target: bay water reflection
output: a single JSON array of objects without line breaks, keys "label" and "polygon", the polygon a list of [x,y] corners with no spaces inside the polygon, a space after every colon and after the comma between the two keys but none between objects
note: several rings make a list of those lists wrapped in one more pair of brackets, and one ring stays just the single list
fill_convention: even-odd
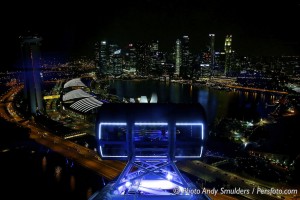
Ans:
[{"label": "bay water reflection", "polygon": [[[0,168],[3,197],[8,195],[13,199],[58,199],[65,199],[82,200],[87,199],[97,190],[101,189],[104,186],[102,178],[90,171],[57,154],[42,146],[34,143],[28,142],[21,147],[15,148],[6,152],[0,152],[0,158],[1,166]],[[201,103],[205,109],[209,125],[212,124],[217,120],[223,118],[228,117],[246,120],[258,120],[265,117],[272,111],[273,107],[265,105],[272,105],[279,97],[273,94],[267,93],[263,93],[221,90],[204,86],[198,87],[187,84],[162,82],[153,80],[132,81],[116,80],[112,80],[109,85],[115,89],[116,95],[122,98],[136,98],[143,96],[151,97],[152,93],[156,93],[158,98],[158,103]]]},{"label": "bay water reflection", "polygon": [[78,200],[86,200],[96,191],[103,187],[103,182],[102,178],[93,172],[85,168],[46,148],[40,145],[30,141],[24,141],[23,145],[12,147],[0,152],[0,157],[1,165],[0,169],[1,185],[1,199],[28,199],[33,200],[37,199],[50,200],[56,199],[57,200],[69,199]]},{"label": "bay water reflection", "polygon": [[239,91],[238,90],[232,91],[222,90],[205,86],[194,86],[190,84],[174,83],[165,82],[154,80],[110,80],[110,87],[113,88],[119,98],[138,98],[141,96],[147,96],[149,100],[152,94],[156,92],[158,99],[158,103],[201,103],[205,110],[209,124],[213,124],[215,120],[226,117],[235,118],[243,120],[258,120],[267,116],[275,108],[266,105],[272,105],[281,96],[276,94],[255,92]]}]

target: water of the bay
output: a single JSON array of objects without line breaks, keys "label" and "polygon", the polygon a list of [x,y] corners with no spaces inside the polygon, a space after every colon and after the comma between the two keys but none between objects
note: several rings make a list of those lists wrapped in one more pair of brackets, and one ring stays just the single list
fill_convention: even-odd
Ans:
[{"label": "water of the bay", "polygon": [[159,103],[200,103],[205,109],[209,124],[214,123],[215,120],[222,118],[229,117],[244,120],[258,120],[267,116],[274,108],[265,105],[274,104],[275,100],[281,96],[271,93],[252,92],[244,91],[237,91],[239,90],[232,91],[222,90],[205,86],[195,86],[188,84],[164,82],[155,80],[139,80],[135,81],[129,80],[110,80],[110,87],[115,89],[116,95],[122,98],[138,98],[142,96],[147,96],[149,100],[153,94],[156,94]]},{"label": "water of the bay", "polygon": [[54,152],[29,140],[27,141],[15,142],[4,149],[2,147],[0,154],[0,164],[1,162],[0,173],[1,190],[0,199],[10,199],[15,200],[20,199],[41,200],[63,200],[67,199],[78,200],[86,200],[96,191],[103,187],[103,182],[102,178],[93,172]]},{"label": "water of the bay", "polygon": [[[0,153],[1,163],[0,171],[2,187],[2,197],[8,195],[10,199],[20,199],[24,198],[29,199],[62,199],[85,200],[92,194],[103,187],[103,180],[93,172],[82,167],[42,146],[28,142],[19,149],[15,149]],[[209,124],[213,124],[216,120],[228,117],[247,120],[256,120],[268,116],[272,109],[269,105],[273,104],[280,96],[275,94],[240,91],[228,91],[211,88],[204,86],[198,87],[187,84],[162,82],[153,80],[141,81],[134,81],[114,80],[110,82],[110,87],[115,89],[116,95],[122,98],[137,98],[141,96],[147,96],[149,99],[153,93],[157,94],[158,102],[163,103],[201,103],[205,110]]]}]

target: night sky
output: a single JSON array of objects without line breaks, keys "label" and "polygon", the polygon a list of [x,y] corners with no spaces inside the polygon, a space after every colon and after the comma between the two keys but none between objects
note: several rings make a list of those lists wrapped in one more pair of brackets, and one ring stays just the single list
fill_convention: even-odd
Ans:
[{"label": "night sky", "polygon": [[225,34],[233,34],[233,50],[242,55],[300,55],[300,13],[300,0],[269,1],[255,0],[250,1],[216,0],[205,1],[201,0],[145,0],[111,1],[103,0],[99,1],[74,1],[70,3],[51,1],[40,1],[40,3],[30,3],[30,1],[14,2],[7,2],[7,5],[1,5],[1,27],[2,43],[1,69],[11,69],[17,65],[20,51],[18,37],[27,31],[38,33],[43,39],[41,49],[44,56],[58,54],[67,56],[72,55],[92,56],[93,46],[96,41],[105,40],[110,40],[122,47],[131,42],[159,40],[161,50],[170,52],[177,38],[187,34],[190,39],[191,52],[196,53],[206,48],[209,43],[208,33],[214,33],[216,37],[216,50],[223,50]]}]

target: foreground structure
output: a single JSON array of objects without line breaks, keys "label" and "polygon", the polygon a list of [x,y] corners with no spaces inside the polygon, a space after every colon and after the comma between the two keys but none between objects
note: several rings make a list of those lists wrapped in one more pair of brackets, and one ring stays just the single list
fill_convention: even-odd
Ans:
[{"label": "foreground structure", "polygon": [[116,180],[112,181],[101,190],[92,195],[89,200],[108,199],[195,199],[208,199],[210,198],[202,193],[191,180],[179,171],[175,164],[176,160],[189,159],[199,159],[202,157],[205,138],[205,134],[206,116],[203,107],[199,104],[152,104],[103,104],[98,113],[96,126],[99,154],[102,159],[121,160],[129,160],[123,171]]}]

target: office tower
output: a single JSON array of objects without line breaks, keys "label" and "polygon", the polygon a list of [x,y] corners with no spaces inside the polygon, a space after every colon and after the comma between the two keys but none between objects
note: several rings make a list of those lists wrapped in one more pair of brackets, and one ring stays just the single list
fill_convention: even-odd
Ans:
[{"label": "office tower", "polygon": [[231,61],[232,51],[231,47],[232,43],[232,35],[226,35],[225,40],[225,44],[224,48],[225,54],[225,69],[224,74],[227,75],[230,73],[231,69]]},{"label": "office tower", "polygon": [[99,64],[100,74],[106,74],[108,69],[107,70],[108,66],[108,49],[107,42],[105,41],[101,41],[100,44],[100,51]]},{"label": "office tower", "polygon": [[158,61],[158,57],[159,51],[158,52],[159,42],[156,40],[155,40],[151,42],[150,45],[150,68],[155,69],[157,66]]},{"label": "office tower", "polygon": [[214,48],[215,40],[215,34],[209,34],[210,40],[210,55],[211,53],[210,62],[210,69],[212,73],[213,68],[214,70],[215,64],[215,46]]},{"label": "office tower", "polygon": [[136,71],[136,62],[137,64],[136,59],[137,61],[136,51],[135,44],[134,46],[131,42],[126,48],[125,59],[125,64],[124,68],[129,71],[135,73]]},{"label": "office tower", "polygon": [[114,50],[112,57],[112,74],[115,75],[121,75],[123,70],[123,56],[122,51],[123,50],[119,49],[115,51]]},{"label": "office tower", "polygon": [[151,42],[150,47],[150,52],[154,54],[156,54],[159,50],[159,41],[157,40],[155,40]]},{"label": "office tower", "polygon": [[39,112],[43,112],[44,110],[42,95],[41,90],[41,82],[40,59],[40,47],[42,38],[37,35],[28,34],[28,35],[21,36],[19,37],[21,44],[22,65],[24,73],[24,95],[29,107],[30,113],[35,115]]},{"label": "office tower", "polygon": [[113,44],[111,41],[108,46],[108,63],[106,72],[107,74],[118,75],[121,73],[122,69],[122,59],[121,50],[117,44]]},{"label": "office tower", "polygon": [[189,37],[187,36],[183,36],[182,41],[182,64],[180,72],[181,72],[180,75],[181,77],[186,78],[190,75],[191,65],[190,56],[189,41]]},{"label": "office tower", "polygon": [[101,78],[99,77],[100,73],[100,42],[96,42],[94,45],[94,60],[95,68],[96,72],[95,73],[98,78]]},{"label": "office tower", "polygon": [[143,76],[148,76],[150,71],[151,56],[150,53],[150,46],[147,44],[143,42],[140,42],[136,43],[136,51],[137,61],[136,70],[138,75]]},{"label": "office tower", "polygon": [[180,70],[182,63],[181,45],[181,40],[179,39],[176,40],[175,53],[175,73],[173,73],[177,76],[179,76],[180,72]]}]

